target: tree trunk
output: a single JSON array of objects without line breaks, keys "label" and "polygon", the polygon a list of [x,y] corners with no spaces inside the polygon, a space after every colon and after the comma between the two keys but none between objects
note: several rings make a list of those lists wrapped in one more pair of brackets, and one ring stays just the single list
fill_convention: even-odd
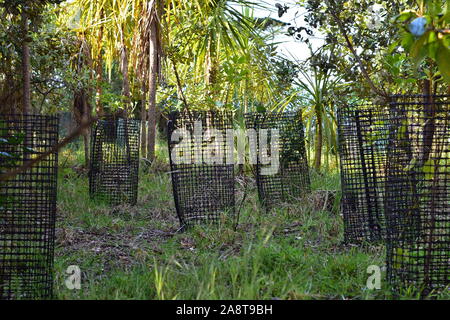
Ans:
[{"label": "tree trunk", "polygon": [[[96,111],[98,116],[103,116],[104,112],[103,103],[102,105],[101,99],[102,93],[103,71],[102,57],[101,48],[99,48],[96,64]],[[99,47],[103,40],[103,25],[100,29],[98,39],[98,46],[99,44]]]},{"label": "tree trunk", "polygon": [[[76,122],[78,126],[82,126],[84,123],[88,123],[91,119],[91,111],[92,106],[88,100],[88,91],[84,88],[75,92],[74,95],[73,114]],[[85,166],[89,169],[90,161],[90,129],[88,128],[80,132],[83,136],[85,155]]]},{"label": "tree trunk", "polygon": [[432,93],[432,80],[424,80],[423,84],[424,106],[424,113],[426,117],[426,122],[423,129],[423,149],[422,154],[421,165],[425,165],[425,162],[429,160],[430,152],[431,154],[433,144],[435,127],[435,108]]},{"label": "tree trunk", "polygon": [[122,44],[121,55],[121,66],[123,78],[122,94],[125,96],[125,104],[124,109],[125,117],[128,118],[130,99],[130,87],[128,69],[128,62],[127,49],[125,45],[126,44]]},{"label": "tree trunk", "polygon": [[175,60],[173,59],[172,61],[173,69],[176,79],[178,92],[179,100],[180,98],[183,102],[185,110],[186,109],[188,109],[188,103],[185,95],[184,94],[182,85],[181,81],[176,64]]},{"label": "tree trunk", "polygon": [[31,81],[30,54],[28,34],[28,18],[26,13],[22,11],[21,19],[22,17],[23,38],[22,45],[22,65],[23,87],[23,99],[22,110],[23,114],[29,114],[31,111],[31,84],[30,86]]},{"label": "tree trunk", "polygon": [[[86,168],[90,168],[90,128],[87,128],[84,133],[85,156],[85,160]],[[87,123],[90,121],[91,117],[91,109],[89,103],[88,98],[85,93],[83,96],[83,111],[82,124]]]},{"label": "tree trunk", "polygon": [[147,102],[146,96],[147,98],[147,91],[146,80],[144,76],[142,87],[142,96],[141,117],[141,153],[143,157],[145,157],[147,149],[146,150],[147,144],[147,132],[146,128],[147,120],[147,114],[146,110]]},{"label": "tree trunk", "polygon": [[148,121],[147,158],[149,161],[153,161],[155,156],[156,130],[156,100],[157,82],[158,66],[159,62],[158,55],[158,30],[157,25],[158,21],[154,18],[151,23],[150,34],[149,63],[149,86],[148,117]]},{"label": "tree trunk", "polygon": [[322,151],[323,141],[323,135],[322,118],[322,114],[319,107],[316,107],[316,112],[317,126],[316,131],[315,152],[315,161],[314,165],[315,169],[319,171],[321,166]]},{"label": "tree trunk", "polygon": [[86,131],[83,135],[84,146],[85,160],[85,168],[90,168],[90,134],[87,132]]},{"label": "tree trunk", "polygon": [[208,50],[206,58],[206,79],[205,79],[208,89],[208,95],[210,96],[214,96],[218,93],[218,89],[216,85],[217,81],[217,73],[219,68],[219,64],[216,56],[215,47],[215,43],[211,41],[208,45]]}]

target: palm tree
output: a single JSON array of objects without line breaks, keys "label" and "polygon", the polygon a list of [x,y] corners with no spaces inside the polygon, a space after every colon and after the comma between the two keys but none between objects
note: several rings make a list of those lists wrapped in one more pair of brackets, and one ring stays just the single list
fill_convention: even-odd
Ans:
[{"label": "palm tree", "polygon": [[[101,58],[110,73],[114,62],[119,60],[123,81],[123,95],[129,99],[131,90],[136,87],[130,84],[138,83],[137,87],[141,89],[142,101],[144,102],[141,114],[145,123],[145,109],[147,104],[148,133],[143,125],[142,137],[147,144],[146,156],[151,162],[154,157],[156,130],[156,97],[158,82],[162,80],[162,75],[170,79],[172,71],[176,77],[175,81],[179,95],[183,96],[183,86],[194,78],[197,82],[203,77],[205,85],[205,100],[228,100],[233,97],[247,93],[257,88],[259,95],[269,97],[267,88],[270,81],[270,67],[265,62],[269,61],[263,38],[256,34],[257,24],[256,20],[238,10],[234,4],[238,3],[243,7],[252,5],[250,1],[242,0],[235,1],[221,0],[76,0],[71,5],[76,9],[72,11],[72,15],[79,16],[77,29],[91,45],[92,55],[96,61],[96,78],[101,79]],[[224,61],[242,60],[245,66],[239,81],[229,79],[227,86],[223,87],[219,77]],[[194,56],[188,64],[181,63],[170,54],[178,39],[183,39],[183,45],[179,50],[180,55]],[[167,52],[168,61],[163,61],[164,52]],[[164,62],[167,68],[163,74],[161,68]],[[183,103],[188,106],[186,96]],[[102,110],[98,104],[97,111]]]},{"label": "palm tree", "polygon": [[[149,127],[147,141],[147,158],[152,160],[154,155],[156,117],[156,95],[157,75],[160,63],[161,54],[154,54],[161,52],[159,37],[160,19],[157,15],[162,11],[162,0],[153,0],[149,1],[139,0],[79,0],[71,3],[72,10],[71,15],[77,18],[75,29],[87,39],[91,45],[93,57],[96,57],[97,95],[101,94],[102,66],[104,62],[110,78],[114,62],[118,60],[122,77],[122,93],[125,98],[125,108],[128,112],[131,93],[131,82],[136,78],[142,83],[141,87],[149,92],[148,105],[149,103],[148,113]],[[103,109],[98,98],[97,105],[97,112],[102,113]],[[133,68],[138,66],[138,72]],[[147,93],[143,92],[144,98]],[[143,78],[147,75],[148,79]]]},{"label": "palm tree", "polygon": [[112,62],[111,55],[104,57],[104,50],[106,39],[105,35],[109,28],[106,26],[109,2],[105,1],[78,0],[67,4],[63,11],[67,12],[67,16],[62,16],[61,19],[67,22],[70,27],[77,32],[79,38],[88,43],[91,51],[90,54],[92,61],[95,73],[94,77],[96,80],[96,110],[98,115],[103,115],[104,112],[102,103],[100,98],[102,94],[102,88],[101,84],[103,80],[103,63],[105,59],[109,62],[109,66]]},{"label": "palm tree", "polygon": [[[334,90],[339,87],[342,79],[340,77],[334,76],[331,68],[321,68],[315,64],[310,64],[309,72],[301,68],[299,70],[299,76],[295,82],[302,91],[302,97],[308,107],[305,112],[304,117],[307,123],[307,135],[310,142],[314,141],[314,166],[316,170],[320,170],[322,162],[322,154],[324,141],[329,151],[326,153],[328,162],[330,151],[337,152],[336,120],[334,115],[333,102],[331,98]],[[329,57],[333,56],[330,53]]]},{"label": "palm tree", "polygon": [[145,17],[146,24],[148,25],[148,32],[144,32],[144,40],[147,40],[147,34],[148,36],[148,50],[149,54],[148,73],[148,89],[149,93],[148,104],[148,122],[147,145],[147,159],[153,162],[155,155],[156,133],[156,108],[156,97],[158,81],[158,76],[161,71],[161,62],[163,47],[162,48],[161,27],[161,21],[163,9],[163,0],[152,0],[148,5]]},{"label": "palm tree", "polygon": [[[249,15],[240,12],[226,0],[153,0],[142,5],[143,13],[139,25],[139,35],[137,49],[134,54],[140,57],[137,64],[143,67],[138,69],[140,74],[148,74],[148,118],[149,122],[147,140],[148,147],[147,158],[151,161],[154,156],[156,108],[156,94],[158,79],[162,74],[161,70],[163,51],[169,59],[165,64],[172,67],[166,69],[165,76],[170,79],[172,71],[175,78],[173,82],[177,87],[178,94],[183,102],[185,109],[189,105],[183,90],[183,79],[199,79],[203,77],[206,88],[205,96],[219,96],[218,83],[218,76],[220,64],[226,57],[251,55],[256,56],[257,50],[262,50],[254,42],[250,44],[251,39],[261,39],[254,31],[256,25]],[[194,56],[193,62],[180,67],[180,63],[173,55],[173,48],[178,39],[182,39],[184,45],[177,48],[179,56]],[[259,80],[269,78],[259,73],[249,72],[246,74],[257,76]],[[233,1],[243,6],[252,4],[246,0]],[[230,86],[224,95],[225,104],[228,99]],[[148,53],[150,59],[147,63],[142,52]],[[248,64],[259,65],[247,58]],[[261,90],[265,95],[268,90]]]}]

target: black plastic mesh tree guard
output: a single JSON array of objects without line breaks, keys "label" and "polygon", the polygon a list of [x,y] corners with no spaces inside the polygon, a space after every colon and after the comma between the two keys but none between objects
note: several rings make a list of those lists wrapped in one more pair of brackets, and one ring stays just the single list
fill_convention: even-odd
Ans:
[{"label": "black plastic mesh tree guard", "polygon": [[[310,180],[308,163],[306,155],[304,128],[300,112],[286,112],[282,113],[249,113],[245,115],[247,130],[252,129],[256,131],[256,135],[253,136],[249,134],[250,143],[256,144],[256,164],[254,164],[259,198],[267,210],[271,210],[277,205],[281,203],[287,203],[299,198],[310,191]],[[274,153],[274,148],[277,148],[279,154],[278,165],[274,167],[272,162],[269,158],[273,159]],[[265,139],[266,131],[267,133],[267,148],[263,148],[261,138]],[[273,135],[273,129],[278,130],[278,144]],[[256,138],[256,142],[251,140]]]},{"label": "black plastic mesh tree guard", "polygon": [[389,130],[389,111],[386,106],[368,105],[359,105],[357,106],[346,106],[338,109],[338,133],[341,174],[341,186],[342,190],[341,209],[344,221],[344,237],[346,243],[374,242],[385,239],[384,201],[387,149]]},{"label": "black plastic mesh tree guard", "polygon": [[[26,171],[5,182],[0,182],[0,299],[48,299],[52,297],[54,244],[57,188],[57,152],[53,154]],[[0,174],[13,170],[19,167],[25,162],[51,149],[58,141],[58,118],[52,116],[30,115],[26,116],[12,115],[0,115]]]},{"label": "black plastic mesh tree guard", "polygon": [[388,150],[388,158],[386,192],[387,252],[387,268],[388,278],[396,290],[411,285],[423,294],[428,294],[430,290],[437,289],[450,285],[450,96],[393,96],[391,104],[391,112],[390,116],[392,125]]},{"label": "black plastic mesh tree guard", "polygon": [[233,129],[233,112],[195,111],[187,111],[183,112],[171,112],[168,124],[169,150],[173,191],[177,213],[182,227],[188,227],[196,224],[207,223],[218,223],[222,221],[233,221],[235,216],[235,180],[234,165],[226,161],[226,154],[231,151],[226,138],[228,132]]},{"label": "black plastic mesh tree guard", "polygon": [[138,188],[139,162],[140,140],[140,120],[124,119],[112,119],[100,120],[92,127],[91,142],[91,154],[89,176],[89,188],[91,198],[97,198],[108,202],[112,205],[119,205],[126,204],[133,205],[137,204]]}]

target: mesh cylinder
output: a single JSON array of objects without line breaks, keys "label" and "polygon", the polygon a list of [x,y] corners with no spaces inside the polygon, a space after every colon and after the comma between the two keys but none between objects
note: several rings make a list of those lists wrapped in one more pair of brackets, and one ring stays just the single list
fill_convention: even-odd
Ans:
[{"label": "mesh cylinder", "polygon": [[[304,128],[300,112],[286,112],[284,113],[249,113],[245,115],[247,131],[248,130],[254,130],[253,134],[248,131],[250,144],[256,145],[256,156],[253,158],[257,161],[254,165],[259,197],[264,206],[269,210],[282,203],[291,202],[301,197],[310,190],[310,178],[305,145]],[[268,147],[263,147],[264,143]]]},{"label": "mesh cylinder", "polygon": [[450,285],[450,96],[394,96],[391,103],[390,116],[392,125],[388,150],[386,194],[387,250],[388,278],[396,289],[412,285],[426,294],[433,290]]},{"label": "mesh cylinder", "polygon": [[91,133],[91,155],[89,175],[89,188],[91,198],[101,199],[108,202],[112,205],[119,205],[124,204],[133,205],[137,204],[138,188],[139,162],[140,140],[140,121],[128,119],[110,119],[106,120],[99,120],[93,127]]},{"label": "mesh cylinder", "polygon": [[[0,182],[0,299],[48,299],[52,297],[54,245],[55,239],[55,226],[57,187],[57,153],[55,152],[31,168],[9,180],[5,182]],[[50,150],[58,141],[58,118],[52,116],[30,115],[0,115],[0,174],[16,169],[26,162]]]},{"label": "mesh cylinder", "polygon": [[202,223],[214,223],[234,219],[235,213],[235,181],[234,164],[227,162],[226,158],[232,151],[233,145],[227,144],[227,133],[232,135],[233,123],[233,114],[229,112],[210,112],[171,112],[168,127],[170,163],[174,198],[177,212],[182,227]]},{"label": "mesh cylinder", "polygon": [[357,243],[367,241],[382,241],[385,237],[384,201],[387,150],[389,126],[389,111],[387,107],[374,105],[359,105],[357,106],[346,106],[338,110],[339,153],[340,157],[342,197],[341,201],[341,210],[344,220],[344,235],[346,243]]}]

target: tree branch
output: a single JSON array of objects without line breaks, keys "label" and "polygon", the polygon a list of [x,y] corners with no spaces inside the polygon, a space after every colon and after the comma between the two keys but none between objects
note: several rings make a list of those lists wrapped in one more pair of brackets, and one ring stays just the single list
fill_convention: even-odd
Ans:
[{"label": "tree branch", "polygon": [[188,105],[187,100],[184,94],[182,86],[180,77],[179,76],[178,69],[176,68],[176,64],[174,60],[175,59],[170,59],[172,63],[175,76],[176,76],[176,80],[179,93],[181,96],[182,100],[184,104],[185,109],[188,109]]},{"label": "tree branch", "polygon": [[96,117],[86,121],[82,122],[78,128],[77,128],[68,136],[55,145],[49,150],[43,153],[36,158],[32,160],[25,162],[22,166],[18,168],[0,175],[0,181],[5,181],[9,180],[13,178],[17,175],[24,172],[50,155],[57,152],[78,137],[83,134],[84,131],[88,128],[95,122],[99,119]]},{"label": "tree branch", "polygon": [[355,58],[357,62],[364,77],[371,88],[374,92],[384,97],[388,97],[389,96],[384,90],[377,87],[371,79],[363,62],[357,53],[346,31],[342,21],[334,9],[333,9],[335,5],[334,1],[326,0],[328,7],[329,11],[336,22],[338,27],[345,39],[348,48],[351,52]]}]

